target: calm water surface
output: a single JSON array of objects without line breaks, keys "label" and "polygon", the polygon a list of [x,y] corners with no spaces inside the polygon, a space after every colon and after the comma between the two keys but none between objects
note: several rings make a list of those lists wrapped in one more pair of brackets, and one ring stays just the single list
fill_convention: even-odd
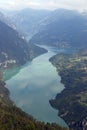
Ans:
[{"label": "calm water surface", "polygon": [[11,98],[16,104],[18,106],[21,108],[26,112],[32,115],[33,116],[38,120],[48,122],[55,122],[62,125],[63,126],[65,125],[64,121],[59,117],[56,115],[58,115],[58,111],[54,109],[50,106],[49,101],[51,98],[55,98],[56,94],[61,92],[64,88],[63,84],[61,84],[60,80],[61,80],[59,75],[58,75],[55,67],[49,62],[49,58],[56,54],[56,53],[60,53],[65,51],[64,49],[60,49],[60,50],[50,47],[45,47],[48,51],[49,52],[44,54],[40,56],[39,56],[33,60],[34,61],[29,62],[23,66],[19,73],[14,76],[9,80],[6,81],[8,88],[9,89],[11,94]]}]

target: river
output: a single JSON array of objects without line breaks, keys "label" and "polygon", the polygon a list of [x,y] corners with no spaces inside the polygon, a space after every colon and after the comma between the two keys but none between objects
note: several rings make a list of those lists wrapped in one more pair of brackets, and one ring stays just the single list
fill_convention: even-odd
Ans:
[{"label": "river", "polygon": [[11,95],[10,95],[12,100],[14,101],[17,106],[21,108],[26,112],[30,114],[35,118],[38,120],[46,122],[55,122],[61,125],[61,126],[65,126],[66,125],[64,121],[59,117],[56,115],[58,115],[58,111],[54,109],[50,106],[49,101],[50,99],[55,98],[56,94],[61,92],[64,88],[64,85],[60,83],[61,78],[60,77],[57,73],[56,68],[49,62],[49,58],[58,53],[64,52],[67,50],[61,49],[57,49],[52,47],[48,47],[44,46],[48,51],[48,52],[35,58],[33,61],[29,62],[23,66],[19,72],[14,76],[10,79],[6,81],[8,88],[10,91]]}]

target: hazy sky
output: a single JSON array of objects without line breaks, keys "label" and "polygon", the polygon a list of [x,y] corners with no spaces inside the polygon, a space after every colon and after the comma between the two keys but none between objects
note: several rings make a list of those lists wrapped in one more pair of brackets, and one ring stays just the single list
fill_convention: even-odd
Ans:
[{"label": "hazy sky", "polygon": [[28,7],[32,8],[43,9],[51,9],[62,8],[73,9],[77,9],[81,10],[85,9],[86,11],[87,7],[87,0],[0,0],[0,8],[11,9],[20,9]]}]

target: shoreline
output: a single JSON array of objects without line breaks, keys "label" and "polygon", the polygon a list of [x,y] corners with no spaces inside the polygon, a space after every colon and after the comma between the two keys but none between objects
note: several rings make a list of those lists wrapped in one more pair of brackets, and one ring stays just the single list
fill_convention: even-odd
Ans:
[{"label": "shoreline", "polygon": [[55,123],[46,123],[39,121],[38,121],[35,119],[30,115],[25,112],[20,108],[18,108],[10,98],[10,93],[6,86],[5,82],[0,80],[0,130],[4,130],[3,129],[5,130],[9,129],[9,130],[13,129],[13,130],[17,129],[16,130],[22,129],[21,130],[27,129],[25,130],[37,130],[35,129],[39,130],[43,129],[44,130],[48,130],[46,129],[51,130],[49,129],[53,130],[55,129],[56,130],[67,130],[66,128],[62,127]]},{"label": "shoreline", "polygon": [[[18,75],[13,78],[12,79],[12,80],[7,82],[8,85],[11,92],[12,98],[17,104],[18,102],[18,106],[22,108],[28,113],[30,110],[31,115],[35,116],[36,119],[48,122],[54,122],[58,123],[59,120],[60,125],[63,124],[60,118],[57,117],[57,111],[52,108],[49,103],[49,99],[54,96],[50,96],[52,95],[56,96],[55,88],[56,90],[57,86],[53,86],[55,87],[53,91],[52,89],[53,92],[49,92],[51,91],[51,86],[49,85],[47,88],[48,83],[50,84],[50,78],[51,79],[55,79],[56,78],[57,81],[55,82],[58,82],[57,77],[57,75],[55,67],[48,61],[52,54],[53,56],[54,54],[54,53],[49,52],[47,53],[42,55],[33,60],[32,63],[30,63],[24,66],[23,70],[20,71]],[[40,102],[38,103],[43,105],[38,106],[38,107],[34,105],[33,104],[36,104],[36,102]],[[32,96],[33,95],[36,99],[36,101],[32,100]],[[14,87],[18,85],[16,84],[20,85],[17,87],[19,92],[15,92],[17,91],[17,89]],[[22,91],[21,86],[23,87],[24,93],[20,94]],[[30,93],[29,96],[28,96],[27,93],[32,92],[31,91],[31,89],[33,93],[32,94]],[[23,96],[23,101],[27,100],[26,101],[26,103],[24,102],[22,104],[22,98]],[[48,71],[48,76],[44,71],[42,70],[46,70],[47,73]],[[41,85],[39,84],[40,80],[39,75],[41,78]],[[39,112],[39,109],[42,109],[43,111],[44,112]],[[42,91],[47,91],[48,95],[48,97],[45,92]],[[45,80],[45,82],[43,82],[42,76]],[[30,102],[32,101],[32,106],[31,108],[30,105],[31,105]],[[34,90],[32,88],[33,87],[35,87],[35,93]],[[55,80],[51,81],[53,84]],[[45,76],[46,78],[48,77],[47,81],[46,81]],[[40,89],[39,87],[42,85],[42,87]],[[29,102],[27,99],[29,98],[30,100]],[[26,89],[26,85],[30,87],[27,87]],[[42,104],[42,99],[44,100]],[[20,101],[22,105],[24,106],[20,105]],[[22,77],[22,81],[20,80]],[[26,98],[26,95],[27,95],[28,97]],[[41,98],[40,100],[37,98]],[[46,86],[43,87],[43,85],[44,85]],[[39,71],[40,73],[40,74],[38,73]],[[52,75],[53,74],[53,76],[49,76]],[[17,93],[19,94],[17,95],[16,93]],[[43,106],[46,105],[46,107]],[[47,115],[45,116],[44,116],[45,114]],[[30,79],[31,81],[28,80]],[[34,81],[35,78],[35,83]],[[46,108],[47,110],[44,109]],[[51,70],[52,68],[52,72]],[[54,73],[52,73],[53,71]],[[49,113],[47,114],[45,113]],[[55,69],[55,72],[54,71]],[[54,77],[55,75],[55,78]],[[15,96],[16,95],[16,98]],[[29,105],[26,105],[27,104]],[[41,107],[42,106],[44,107]],[[36,114],[37,113],[39,114]]]},{"label": "shoreline", "polygon": [[[79,64],[80,66],[82,65],[81,62],[80,63],[78,59],[74,59],[77,57],[73,57],[72,55],[62,54],[58,54],[50,59],[50,62],[56,67],[57,71],[61,78],[61,83],[63,83],[65,87],[65,89],[60,93],[56,95],[55,99],[52,99],[49,101],[52,107],[58,110],[60,110],[59,111],[58,115],[65,120],[65,121],[68,125],[70,129],[75,130],[80,129],[78,130],[82,130],[85,129],[86,125],[86,122],[87,108],[83,103],[83,101],[80,101],[80,96],[82,96],[82,92],[84,92],[86,95],[86,86],[85,88],[86,82],[82,82],[80,79],[83,75],[84,72],[82,70],[82,75],[81,74],[80,70],[78,70]],[[71,57],[72,60],[72,61],[71,61],[69,61]],[[81,86],[84,86],[82,89]],[[84,64],[86,63],[82,61]],[[71,66],[74,65],[74,67]],[[73,61],[74,60],[74,62],[71,62]],[[66,59],[66,63],[65,61]],[[78,68],[77,66],[78,64]]]},{"label": "shoreline", "polygon": [[20,69],[27,64],[27,62],[31,62],[32,61],[39,56],[44,54],[48,52],[48,50],[42,47],[38,46],[42,51],[43,49],[43,52],[39,52],[41,53],[35,56],[30,60],[23,64],[19,65],[16,65],[10,68],[5,68],[4,70],[2,69],[3,74],[4,72],[3,76],[5,81],[9,80],[11,78],[17,74],[18,72],[19,74]]}]

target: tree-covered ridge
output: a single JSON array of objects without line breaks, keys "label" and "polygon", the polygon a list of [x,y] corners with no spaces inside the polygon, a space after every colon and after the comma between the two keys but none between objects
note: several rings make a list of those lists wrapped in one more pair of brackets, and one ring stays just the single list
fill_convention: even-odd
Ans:
[{"label": "tree-covered ridge", "polygon": [[13,29],[6,24],[0,21],[0,68],[7,68],[16,65],[21,65],[25,63],[29,60],[31,60],[35,57],[46,52],[46,50],[42,48],[38,48],[40,47],[33,45],[35,44],[28,44],[26,40],[25,41],[24,37],[19,35],[17,31]]},{"label": "tree-covered ridge", "polygon": [[10,94],[7,88],[6,89],[6,85],[2,79],[2,74],[0,71],[0,130],[68,130],[65,128],[63,128],[54,123],[52,124],[48,123],[46,124],[43,122],[38,121],[36,120],[31,116],[22,111],[21,109],[16,107],[12,101],[10,100],[9,96]]},{"label": "tree-covered ridge", "polygon": [[57,95],[55,99],[50,100],[51,105],[55,108],[59,110],[59,115],[65,120],[68,125],[70,129],[75,130],[86,130],[87,128],[87,51],[86,49],[81,51],[77,54],[72,55],[68,54],[61,54],[57,55],[50,59],[54,66],[56,66],[58,72],[61,77],[61,82],[65,85],[65,89],[61,92],[63,93],[57,94]]}]

